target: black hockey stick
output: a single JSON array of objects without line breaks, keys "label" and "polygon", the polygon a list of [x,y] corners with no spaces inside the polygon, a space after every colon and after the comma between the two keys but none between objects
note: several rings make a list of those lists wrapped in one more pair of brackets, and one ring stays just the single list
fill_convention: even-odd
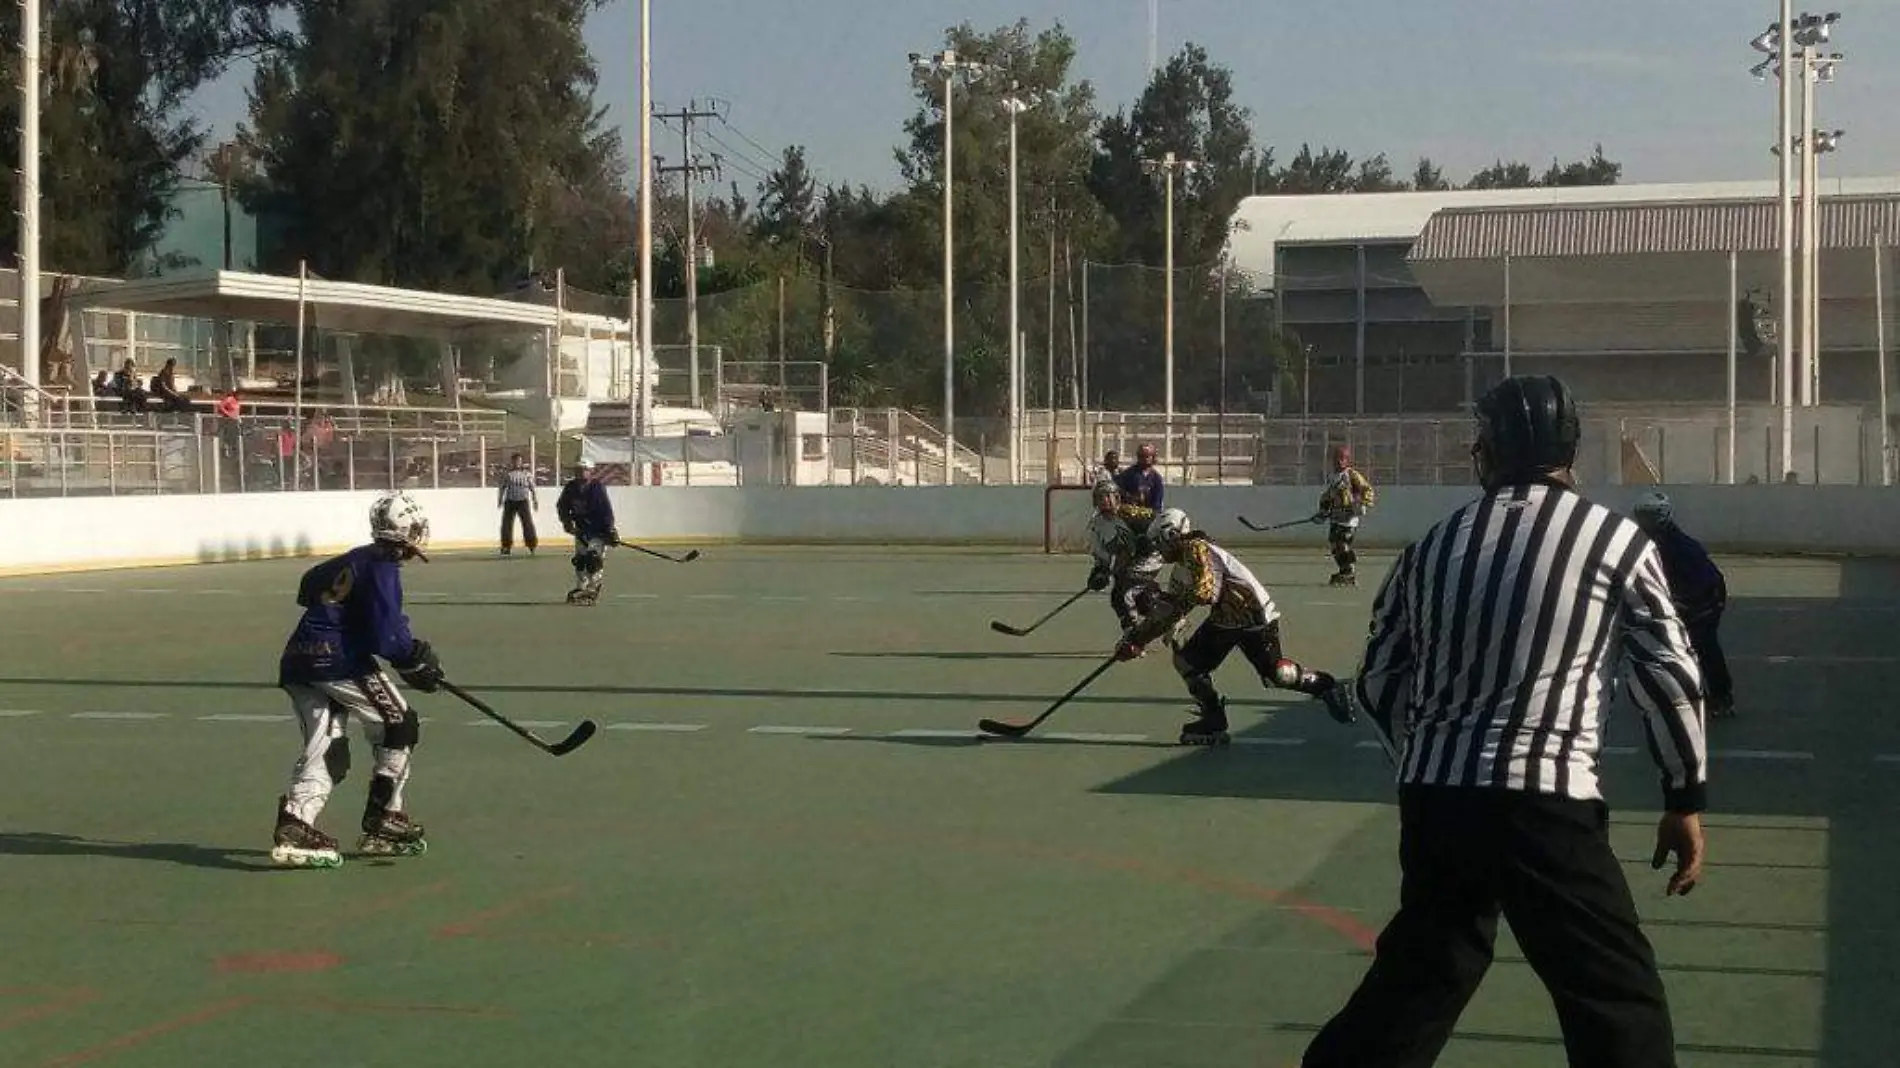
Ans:
[{"label": "black hockey stick", "polygon": [[1024,628],[1013,627],[1000,621],[992,621],[990,625],[995,632],[1017,637],[1026,636],[1092,591],[1086,587],[1070,597],[1036,622]]},{"label": "black hockey stick", "polygon": [[551,745],[495,711],[480,700],[447,680],[442,680],[437,685],[545,752],[555,756],[562,756],[580,747],[596,733],[597,725],[591,720],[584,720],[564,739]]},{"label": "black hockey stick", "polygon": [[677,563],[689,563],[699,558],[701,554],[697,549],[691,550],[682,557],[677,557],[632,543],[616,540],[613,544],[618,547],[628,548],[657,558]]},{"label": "black hockey stick", "polygon": [[1243,516],[1237,516],[1238,521],[1251,530],[1258,532],[1268,532],[1322,521],[1325,517],[1319,513],[1309,517],[1266,526],[1259,525]]},{"label": "black hockey stick", "polygon": [[1032,720],[1023,724],[1011,724],[986,718],[979,721],[978,728],[984,733],[1019,739],[1028,734],[1118,662],[1117,658],[1111,656],[1065,694]]}]

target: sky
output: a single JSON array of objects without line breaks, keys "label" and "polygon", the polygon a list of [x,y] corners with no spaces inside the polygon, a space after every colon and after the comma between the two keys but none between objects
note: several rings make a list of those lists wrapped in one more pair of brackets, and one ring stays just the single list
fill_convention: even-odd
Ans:
[{"label": "sky", "polygon": [[[1233,73],[1237,100],[1252,112],[1255,137],[1287,160],[1306,141],[1347,149],[1357,157],[1384,152],[1402,177],[1420,155],[1430,155],[1454,182],[1501,157],[1543,166],[1588,155],[1596,142],[1624,165],[1623,182],[1772,180],[1777,99],[1775,83],[1749,76],[1760,56],[1747,43],[1778,16],[1771,0],[1332,0],[1295,4],[1271,0],[1159,0],[1159,53],[1164,57],[1192,40]],[[714,98],[723,101],[728,127],[711,126],[730,179],[749,192],[783,146],[802,143],[820,180],[889,189],[900,183],[892,153],[912,109],[907,54],[941,49],[945,27],[964,21],[985,30],[1028,18],[1034,30],[1060,23],[1078,40],[1078,76],[1091,82],[1105,114],[1133,102],[1148,78],[1149,0],[811,0],[782,6],[769,0],[653,0],[653,94],[661,109]],[[1830,48],[1844,54],[1836,82],[1818,87],[1817,126],[1846,131],[1839,152],[1821,159],[1827,178],[1900,175],[1900,137],[1878,101],[1900,98],[1900,2],[1846,4]],[[599,97],[632,153],[637,146],[638,2],[617,0],[592,18],[586,34],[601,73]],[[193,110],[220,135],[243,119],[248,72],[237,71],[198,94]],[[655,123],[655,154],[678,158],[678,134]]]}]

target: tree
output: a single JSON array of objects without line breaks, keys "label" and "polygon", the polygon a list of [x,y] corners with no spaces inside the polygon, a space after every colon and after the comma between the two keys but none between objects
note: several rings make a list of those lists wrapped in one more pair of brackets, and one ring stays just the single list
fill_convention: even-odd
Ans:
[{"label": "tree", "polygon": [[[202,147],[203,131],[185,111],[188,98],[198,87],[222,73],[233,59],[270,41],[269,0],[60,0],[46,5],[42,108],[42,195],[48,208],[42,237],[44,266],[52,271],[115,276],[136,272],[162,231],[182,165]],[[0,143],[0,168],[17,174],[19,109],[19,20],[0,20],[0,77],[10,89],[0,96],[0,128],[10,132]],[[10,261],[19,239],[16,213],[0,213],[0,244]]]},{"label": "tree", "polygon": [[1605,156],[1602,145],[1598,143],[1589,159],[1561,165],[1554,159],[1540,182],[1546,187],[1616,185],[1620,179],[1622,168],[1621,164],[1610,160]]},{"label": "tree", "polygon": [[760,240],[794,247],[803,240],[813,222],[817,203],[816,186],[807,164],[804,146],[793,145],[784,150],[779,164],[760,184],[759,211],[753,222],[754,235]]},{"label": "tree", "polygon": [[241,132],[263,166],[247,198],[253,209],[279,214],[287,237],[273,264],[279,270],[301,258],[326,277],[461,291],[493,292],[508,287],[530,267],[574,266],[577,284],[607,286],[609,261],[602,255],[625,209],[618,139],[602,129],[592,95],[597,76],[581,35],[584,19],[599,0],[358,0],[289,0],[298,25],[291,45],[260,65],[251,93],[252,123]]},{"label": "tree", "polygon": [[1490,189],[1525,188],[1534,187],[1537,183],[1529,166],[1521,162],[1506,163],[1500,159],[1492,165],[1479,171],[1469,180],[1464,188],[1477,190]]},{"label": "tree", "polygon": [[1411,183],[1411,188],[1416,191],[1449,191],[1452,187],[1443,175],[1442,170],[1428,157],[1421,157],[1415,166]]}]

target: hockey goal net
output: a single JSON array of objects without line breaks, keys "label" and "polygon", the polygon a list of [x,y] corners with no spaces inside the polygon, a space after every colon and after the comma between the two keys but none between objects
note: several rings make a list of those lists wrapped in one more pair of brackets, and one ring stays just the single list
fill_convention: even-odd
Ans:
[{"label": "hockey goal net", "polygon": [[1093,486],[1077,485],[1051,485],[1046,488],[1044,500],[1044,551],[1048,554],[1078,554],[1088,552],[1087,528],[1093,513]]}]

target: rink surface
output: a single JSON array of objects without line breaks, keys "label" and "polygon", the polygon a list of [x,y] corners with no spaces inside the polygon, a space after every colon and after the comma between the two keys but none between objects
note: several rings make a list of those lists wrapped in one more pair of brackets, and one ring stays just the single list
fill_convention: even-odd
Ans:
[{"label": "rink surface", "polygon": [[[1115,669],[1028,743],[971,740],[978,717],[1029,717],[1107,654],[1114,632],[1106,603],[1091,597],[1025,640],[991,633],[990,619],[1029,623],[1082,583],[1084,562],[1024,552],[726,547],[684,567],[615,552],[600,607],[564,607],[565,557],[444,556],[408,570],[412,620],[456,679],[549,736],[588,716],[604,729],[579,753],[549,759],[444,695],[412,695],[426,718],[410,791],[413,812],[432,832],[426,858],[277,872],[267,862],[273,807],[298,744],[273,674],[301,561],[0,580],[0,1064],[21,1068],[237,1065],[318,1066],[662,1065],[670,1068],[1287,1066],[1364,973],[1370,942],[1396,903],[1396,822],[1388,770],[1363,727],[1340,727],[1298,695],[1264,693],[1237,657],[1221,672],[1242,744],[1211,753],[1171,745],[1188,705],[1163,655]],[[1887,1065],[1900,1042],[1895,866],[1900,865],[1900,677],[1895,670],[1900,568],[1877,562],[1731,560],[1728,634],[1744,718],[1714,725],[1712,863],[1703,889],[1672,901],[1648,863],[1657,783],[1647,756],[1622,747],[1605,757],[1617,842],[1665,968],[1687,1068]],[[1336,673],[1353,670],[1385,556],[1371,559],[1359,590],[1327,589],[1328,560],[1312,552],[1244,552],[1283,604],[1289,654]],[[1444,1065],[1544,1068],[1564,1063],[1547,998],[1507,937]],[[358,736],[356,769],[321,822],[352,845],[368,760]],[[1627,711],[1612,725],[1612,746],[1640,745]]]}]

